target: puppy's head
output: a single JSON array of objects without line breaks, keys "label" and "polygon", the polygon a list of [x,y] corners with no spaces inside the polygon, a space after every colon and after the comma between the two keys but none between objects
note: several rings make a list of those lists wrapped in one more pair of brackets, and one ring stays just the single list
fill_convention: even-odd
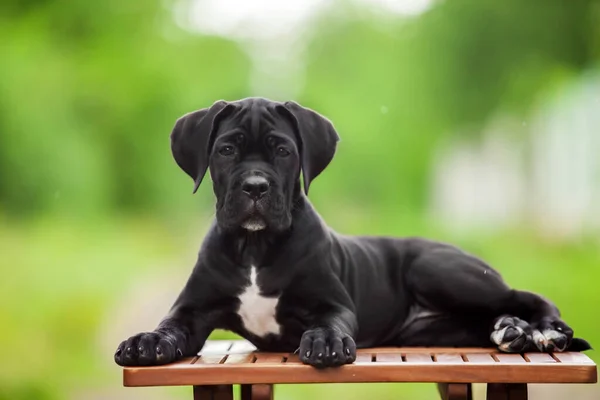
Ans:
[{"label": "puppy's head", "polygon": [[324,170],[333,158],[339,137],[330,121],[317,113],[294,102],[281,103],[259,98],[248,98],[233,102],[217,101],[210,107],[187,114],[178,119],[171,134],[171,148],[176,162],[195,182],[194,193],[198,188],[208,168],[211,174],[214,192],[217,198],[217,222],[221,228],[230,231],[241,229],[252,231],[269,230],[276,233],[288,229],[292,223],[292,211],[295,198],[300,195],[300,173],[302,173],[306,194],[311,182]]}]

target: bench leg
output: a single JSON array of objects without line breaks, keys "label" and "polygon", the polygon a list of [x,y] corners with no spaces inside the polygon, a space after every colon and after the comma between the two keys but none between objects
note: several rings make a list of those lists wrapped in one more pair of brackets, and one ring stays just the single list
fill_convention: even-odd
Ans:
[{"label": "bench leg", "polygon": [[472,400],[472,388],[470,383],[438,383],[438,389],[439,393],[442,400]]},{"label": "bench leg", "polygon": [[269,384],[255,384],[253,385],[248,384],[244,385],[241,385],[241,400],[274,400],[273,385]]},{"label": "bench leg", "polygon": [[527,400],[528,397],[527,384],[499,384],[487,384],[487,400]]},{"label": "bench leg", "polygon": [[193,392],[194,400],[233,400],[233,385],[206,385],[202,386],[193,386]]}]

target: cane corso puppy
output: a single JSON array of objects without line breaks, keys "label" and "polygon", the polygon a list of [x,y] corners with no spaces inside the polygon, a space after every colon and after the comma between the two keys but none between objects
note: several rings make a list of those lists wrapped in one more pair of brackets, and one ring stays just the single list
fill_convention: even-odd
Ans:
[{"label": "cane corso puppy", "polygon": [[302,362],[317,367],[339,366],[355,361],[357,347],[386,346],[483,346],[496,345],[503,352],[585,350],[591,348],[584,339],[573,339],[573,331],[561,318],[555,305],[537,294],[510,288],[496,271],[478,258],[450,245],[420,238],[354,237],[336,233],[325,224],[306,197],[311,183],[333,159],[339,137],[331,122],[316,112],[293,102],[276,102],[261,98],[248,98],[234,102],[218,101],[208,108],[192,112],[178,119],[171,134],[171,147],[175,162],[194,180],[196,192],[208,168],[212,179],[216,202],[216,217],[202,244],[196,264],[187,283],[169,313],[153,332],[141,333],[121,342],[114,356],[116,363],[123,366],[164,364],[197,354],[212,331],[218,328],[232,331],[247,339],[262,351],[298,352]]}]

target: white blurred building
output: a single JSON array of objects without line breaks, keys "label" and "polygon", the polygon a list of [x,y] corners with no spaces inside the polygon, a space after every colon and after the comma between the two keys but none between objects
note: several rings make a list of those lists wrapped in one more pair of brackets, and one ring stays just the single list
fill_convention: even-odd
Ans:
[{"label": "white blurred building", "polygon": [[551,236],[574,237],[583,232],[600,230],[600,74],[590,74],[572,84],[553,99],[540,106],[529,121],[508,121],[499,118],[487,127],[481,141],[457,141],[440,146],[432,179],[432,191],[431,214],[451,228],[459,230],[474,228],[494,229],[516,224],[533,224],[544,233]]}]

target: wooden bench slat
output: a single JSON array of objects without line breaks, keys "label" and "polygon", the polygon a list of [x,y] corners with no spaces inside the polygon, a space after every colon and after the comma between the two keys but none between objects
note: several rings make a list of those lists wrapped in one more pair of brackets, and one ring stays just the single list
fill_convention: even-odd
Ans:
[{"label": "wooden bench slat", "polygon": [[198,358],[194,364],[219,364],[225,361],[227,357],[228,356],[226,354],[216,355],[207,354],[209,355],[202,355]]},{"label": "wooden bench slat", "polygon": [[196,358],[198,357],[187,357],[179,361],[177,361],[171,364],[169,364],[172,368],[176,368],[182,366],[182,367],[186,367],[196,362]]},{"label": "wooden bench slat", "polygon": [[227,352],[228,355],[224,362],[226,364],[254,363],[255,357],[254,353],[257,348],[247,341],[235,341],[232,345]]},{"label": "wooden bench slat", "polygon": [[377,353],[379,354],[375,354],[375,362],[378,363],[402,363],[403,361],[403,357],[401,353]]},{"label": "wooden bench slat", "polygon": [[431,363],[433,362],[432,358],[430,354],[416,353],[409,353],[405,356],[407,364],[408,363]]},{"label": "wooden bench slat", "polygon": [[537,363],[554,363],[558,362],[550,355],[545,353],[525,353],[524,357],[530,361],[528,362]]},{"label": "wooden bench slat", "polygon": [[234,346],[234,342],[230,341],[224,341],[216,340],[214,341],[208,341],[198,354],[199,355],[223,355],[228,354],[229,350]]},{"label": "wooden bench slat", "polygon": [[593,361],[586,355],[582,353],[578,353],[572,352],[574,353],[554,353],[553,356],[557,358],[561,363],[565,363],[586,364],[595,365]]},{"label": "wooden bench slat", "polygon": [[240,344],[246,341],[236,341],[235,343],[232,341],[208,341],[205,345],[198,354],[199,354],[199,357],[195,363],[196,364],[219,364],[225,362],[229,351],[234,345],[234,344],[239,342]]},{"label": "wooden bench slat", "polygon": [[504,363],[515,363],[522,364],[527,362],[520,354],[516,354],[498,353],[499,354],[494,354],[494,356],[499,362]]},{"label": "wooden bench slat", "polygon": [[303,365],[299,358],[299,355],[295,354],[288,354],[287,357],[287,361],[284,363],[289,364],[296,364]]},{"label": "wooden bench slat", "polygon": [[256,351],[256,347],[249,342],[245,341],[235,341],[231,347],[229,349],[227,354],[247,354]]},{"label": "wooden bench slat", "polygon": [[[245,384],[314,383],[391,382],[479,383],[592,383],[597,381],[596,364],[585,355],[578,353],[559,353],[552,355],[537,353],[528,353],[525,360],[519,354],[504,354],[484,349],[447,349],[423,348],[419,349],[389,348],[382,352],[366,349],[359,352],[356,363],[337,368],[318,369],[302,364],[297,355],[286,353],[270,353],[250,352],[247,344],[228,341],[224,343],[209,343],[208,351],[203,350],[198,358],[189,358],[173,364],[151,367],[124,367],[123,372],[124,386],[218,385]],[[372,363],[372,354],[378,359]]]},{"label": "wooden bench slat", "polygon": [[472,354],[467,351],[463,351],[463,354],[466,358],[468,363],[477,364],[495,364],[497,363],[492,357],[490,353],[476,353]]},{"label": "wooden bench slat", "polygon": [[465,362],[461,356],[461,355],[457,353],[453,354],[441,353],[443,354],[435,354],[435,358],[437,363],[444,364],[461,364]]},{"label": "wooden bench slat", "polygon": [[272,363],[280,364],[284,362],[283,361],[284,357],[286,357],[286,354],[282,353],[256,353],[255,355],[256,359],[255,364]]},{"label": "wooden bench slat", "polygon": [[373,354],[371,353],[362,352],[362,353],[357,354],[356,363],[371,363],[373,358]]},{"label": "wooden bench slat", "polygon": [[252,353],[248,353],[246,354],[236,354],[228,355],[224,362],[224,364],[236,364],[251,363],[255,362],[256,358],[254,354]]}]

